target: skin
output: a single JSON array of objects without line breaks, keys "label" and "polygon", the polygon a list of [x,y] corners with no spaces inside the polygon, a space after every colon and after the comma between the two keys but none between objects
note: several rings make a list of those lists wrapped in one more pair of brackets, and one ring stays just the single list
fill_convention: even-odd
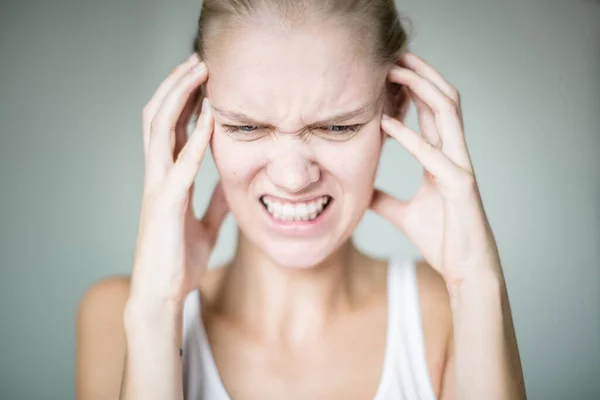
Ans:
[{"label": "skin", "polygon": [[[251,263],[268,264],[271,269],[292,268],[311,268],[320,264],[349,238],[369,204],[383,140],[379,121],[382,109],[382,94],[386,72],[383,68],[373,74],[372,62],[354,59],[355,47],[343,28],[321,31],[321,25],[313,25],[298,32],[283,34],[280,30],[260,29],[243,36],[230,33],[218,42],[227,44],[207,54],[207,63],[211,74],[206,89],[214,112],[215,126],[211,147],[230,209],[246,238],[252,238],[252,244],[262,255]],[[292,201],[328,194],[334,198],[333,215],[326,229],[309,237],[284,236],[272,230],[265,224],[258,199],[263,193]],[[360,131],[352,133],[335,132],[333,125],[361,125]],[[333,121],[332,117],[362,109],[354,118]],[[226,132],[226,126],[246,126],[244,131]],[[237,117],[233,113],[244,114],[251,118]],[[322,36],[320,41],[314,41],[316,35]]]},{"label": "skin", "polygon": [[[417,273],[427,364],[433,390],[440,399],[525,399],[519,359],[498,252],[482,206],[464,138],[459,94],[434,68],[410,53],[393,65],[379,67],[367,57],[357,57],[357,48],[342,27],[309,24],[290,33],[266,24],[224,32],[203,64],[191,58],[165,80],[143,113],[147,173],[136,257],[131,278],[112,278],[94,285],[81,300],[78,321],[78,398],[181,398],[181,365],[176,350],[180,340],[182,299],[192,290],[201,290],[204,321],[220,376],[232,398],[373,398],[381,379],[386,327],[386,262],[363,255],[352,245],[351,234],[369,207],[396,225],[415,245],[426,260],[418,264]],[[334,198],[326,226],[313,235],[300,238],[275,232],[266,225],[258,198],[264,193],[292,200],[328,194]],[[373,188],[381,149],[387,135],[395,139],[424,166],[424,184],[412,200],[399,200]],[[221,178],[204,217],[198,221],[190,205],[194,177],[209,145]],[[220,225],[229,210],[240,226],[239,245],[231,264],[206,272],[206,264]],[[422,136],[402,125],[409,97],[386,95],[390,83],[402,85],[417,107]],[[205,101],[197,128],[187,143],[183,127],[191,112],[198,87],[204,83],[209,103]],[[324,121],[334,115],[362,108],[364,112],[344,121]],[[342,136],[332,125],[361,125],[358,131]],[[247,126],[241,131],[227,132],[229,126]]]}]

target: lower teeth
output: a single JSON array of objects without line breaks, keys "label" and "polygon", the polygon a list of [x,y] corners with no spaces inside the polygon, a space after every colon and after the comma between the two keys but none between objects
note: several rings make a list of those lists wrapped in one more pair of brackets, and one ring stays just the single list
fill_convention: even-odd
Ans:
[{"label": "lower teeth", "polygon": [[315,219],[322,213],[319,213],[314,216],[299,217],[297,216],[286,216],[276,215],[270,212],[271,215],[275,218],[279,220],[288,221],[310,221]]}]

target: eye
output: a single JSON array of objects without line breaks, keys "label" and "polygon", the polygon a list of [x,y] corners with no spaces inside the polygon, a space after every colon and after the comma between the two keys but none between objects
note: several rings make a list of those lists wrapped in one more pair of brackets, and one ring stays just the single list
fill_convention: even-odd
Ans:
[{"label": "eye", "polygon": [[250,125],[241,126],[223,125],[224,128],[226,132],[231,133],[251,133],[257,130],[259,128],[256,126],[248,126]]},{"label": "eye", "polygon": [[358,125],[349,125],[345,126],[341,125],[332,125],[321,128],[324,130],[328,133],[331,133],[336,135],[341,134],[347,134],[355,132],[359,129],[360,129],[361,125],[356,124]]}]

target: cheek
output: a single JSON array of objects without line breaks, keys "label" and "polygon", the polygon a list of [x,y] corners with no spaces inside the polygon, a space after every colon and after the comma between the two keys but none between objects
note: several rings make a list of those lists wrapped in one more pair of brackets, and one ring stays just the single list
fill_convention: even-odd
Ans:
[{"label": "cheek", "polygon": [[336,153],[321,157],[322,160],[330,160],[323,166],[343,185],[343,189],[345,193],[360,191],[361,193],[373,185],[376,174],[382,147],[382,136],[378,126],[374,126],[368,125],[355,137],[344,143],[332,143],[331,147]]},{"label": "cheek", "polygon": [[232,186],[247,185],[255,174],[261,168],[262,162],[262,157],[255,142],[239,142],[234,140],[222,132],[215,131],[211,140],[211,149],[216,167],[222,182],[225,189]]}]

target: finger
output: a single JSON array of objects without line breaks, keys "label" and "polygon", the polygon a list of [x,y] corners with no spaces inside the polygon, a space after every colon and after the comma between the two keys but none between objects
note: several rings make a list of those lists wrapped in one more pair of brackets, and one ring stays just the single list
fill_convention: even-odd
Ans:
[{"label": "finger", "polygon": [[465,169],[472,170],[470,159],[465,145],[462,124],[462,118],[457,104],[432,83],[411,70],[400,67],[393,67],[388,76],[391,81],[405,85],[431,109],[437,131],[443,144],[443,150],[452,160]]},{"label": "finger", "polygon": [[228,204],[225,197],[221,182],[218,182],[214,189],[208,206],[204,216],[203,215],[202,221],[209,233],[212,240],[211,246],[214,245],[214,242],[218,236],[218,233],[229,210]]},{"label": "finger", "polygon": [[195,186],[195,182],[192,182],[192,183],[189,190],[188,191],[189,195],[188,196],[188,207],[187,209],[189,214],[193,219],[197,219],[197,217],[194,208],[194,204]]},{"label": "finger", "polygon": [[183,110],[179,119],[176,124],[175,133],[175,141],[173,155],[173,159],[176,159],[181,150],[185,145],[188,139],[188,129],[191,117],[192,114],[197,106],[198,98],[200,95],[200,90],[196,89],[190,96],[189,100],[186,104]]},{"label": "finger", "polygon": [[180,79],[184,75],[194,66],[200,61],[196,53],[194,53],[184,62],[178,66],[164,79],[156,90],[149,102],[145,105],[143,112],[143,130],[144,152],[147,156],[151,123],[163,100],[166,95],[171,89]]},{"label": "finger", "polygon": [[[443,144],[437,132],[437,130],[432,112],[426,104],[421,100],[410,90],[408,90],[409,95],[415,104],[416,105],[419,124],[421,128],[421,134],[425,140],[431,144],[435,149],[443,149]],[[426,181],[432,184],[434,183],[434,178],[432,174],[425,169],[424,170],[424,177]]]},{"label": "finger", "polygon": [[410,153],[421,163],[423,167],[438,179],[448,184],[454,181],[458,173],[456,165],[442,152],[434,147],[419,135],[407,127],[399,121],[383,114],[381,122],[381,126],[384,131],[394,138]]},{"label": "finger", "polygon": [[410,90],[408,90],[410,96],[416,106],[419,125],[421,129],[421,133],[425,140],[426,140],[436,148],[441,149],[443,145],[440,137],[437,131],[433,114],[430,108]]},{"label": "finger", "polygon": [[208,99],[204,98],[202,105],[202,110],[195,129],[182,150],[179,155],[169,174],[168,181],[169,190],[176,196],[185,196],[187,191],[191,188],[203,159],[214,128],[214,122]]},{"label": "finger", "polygon": [[405,53],[400,60],[400,64],[416,72],[417,74],[433,83],[437,88],[458,105],[460,110],[460,97],[458,91],[434,68],[417,55],[410,53]]},{"label": "finger", "polygon": [[207,75],[207,70],[205,64],[201,63],[195,67],[181,78],[166,96],[151,124],[150,139],[148,153],[148,162],[149,176],[155,181],[162,181],[174,162],[173,155],[175,144],[176,129],[175,128],[185,106],[188,102],[191,94],[202,82],[206,81]]},{"label": "finger", "polygon": [[403,230],[403,224],[407,202],[403,201],[392,196],[379,189],[374,189],[369,208],[376,212],[402,230]]}]

